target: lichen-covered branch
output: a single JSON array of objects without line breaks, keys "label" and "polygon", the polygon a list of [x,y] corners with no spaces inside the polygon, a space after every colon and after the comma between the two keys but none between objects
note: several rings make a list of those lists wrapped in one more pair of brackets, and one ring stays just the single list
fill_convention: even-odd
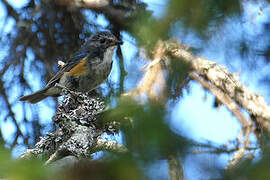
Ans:
[{"label": "lichen-covered branch", "polygon": [[205,58],[199,57],[194,55],[190,52],[182,48],[182,45],[174,41],[165,41],[165,45],[167,52],[167,54],[173,57],[181,60],[185,62],[190,64],[193,70],[201,76],[211,82],[214,86],[222,91],[237,103],[241,107],[247,110],[250,116],[263,127],[270,133],[270,106],[266,102],[262,96],[253,92],[249,90],[240,82],[236,74],[229,73],[227,69],[223,66],[215,64],[217,62],[210,61]]},{"label": "lichen-covered branch", "polygon": [[[249,148],[249,137],[251,133],[255,133],[256,125],[258,124],[269,132],[270,132],[270,108],[266,102],[263,97],[249,90],[240,82],[238,77],[234,74],[228,72],[228,71],[224,66],[218,65],[214,62],[208,60],[204,58],[196,56],[184,49],[181,44],[173,40],[164,42],[164,47],[166,47],[167,55],[190,64],[192,69],[195,73],[191,73],[190,76],[193,79],[197,81],[206,89],[213,93],[213,94],[222,104],[226,105],[229,110],[237,117],[239,121],[242,126],[243,137],[243,141],[239,142],[239,148],[233,156],[227,167],[228,168],[234,167],[237,164],[244,158],[246,152]],[[245,109],[249,113],[250,119],[248,120],[242,113],[239,107]]]},{"label": "lichen-covered branch", "polygon": [[119,143],[114,141],[104,140],[100,138],[100,139],[97,140],[96,150],[103,150],[115,152],[122,153],[127,152],[128,150],[125,146]]},{"label": "lichen-covered branch", "polygon": [[72,92],[67,91],[68,95],[59,106],[55,115],[53,119],[57,126],[55,133],[49,133],[47,137],[42,137],[40,141],[35,145],[35,148],[27,151],[20,157],[25,158],[29,158],[36,157],[46,161],[46,164],[49,164],[59,159],[63,158],[67,156],[73,156],[79,159],[87,157],[89,158],[91,154],[97,151],[102,150],[106,150],[107,148],[103,149],[99,142],[100,142],[100,135],[104,133],[104,132],[113,133],[117,131],[110,126],[108,129],[106,125],[99,116],[104,110],[105,106],[103,101],[97,96],[90,93],[85,94],[76,92]]}]

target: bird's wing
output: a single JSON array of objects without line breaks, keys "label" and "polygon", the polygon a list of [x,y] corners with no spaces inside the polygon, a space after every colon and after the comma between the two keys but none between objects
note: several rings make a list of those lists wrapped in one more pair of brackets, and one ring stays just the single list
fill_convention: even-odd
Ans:
[{"label": "bird's wing", "polygon": [[68,72],[81,62],[82,59],[87,57],[88,53],[89,52],[78,52],[80,53],[75,53],[65,65],[53,76],[47,84],[46,87],[51,87],[55,85],[55,84],[59,82],[60,78],[62,77],[65,72]]},{"label": "bird's wing", "polygon": [[79,51],[72,56],[70,60],[71,61],[75,61],[75,62],[79,60],[81,60],[87,56],[88,63],[91,65],[96,65],[101,63],[105,52],[104,51],[102,48],[92,47],[88,47],[88,50],[86,51]]},{"label": "bird's wing", "polygon": [[87,51],[80,51],[82,52],[78,52],[73,55],[69,60],[69,61],[76,62],[77,62],[84,58],[88,55],[89,55],[89,52]]}]

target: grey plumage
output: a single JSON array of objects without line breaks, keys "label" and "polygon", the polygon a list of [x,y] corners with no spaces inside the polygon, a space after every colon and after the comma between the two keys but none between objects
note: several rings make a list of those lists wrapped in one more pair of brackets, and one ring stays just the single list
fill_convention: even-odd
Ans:
[{"label": "grey plumage", "polygon": [[79,49],[59,71],[47,84],[46,87],[36,92],[26,96],[21,97],[19,100],[24,101],[31,103],[36,103],[50,96],[59,96],[62,90],[54,85],[57,83],[73,91],[88,92],[95,88],[107,79],[112,67],[112,58],[115,47],[119,44],[122,44],[122,41],[119,41],[114,35],[109,32],[98,32],[98,33],[90,37],[88,41]]}]

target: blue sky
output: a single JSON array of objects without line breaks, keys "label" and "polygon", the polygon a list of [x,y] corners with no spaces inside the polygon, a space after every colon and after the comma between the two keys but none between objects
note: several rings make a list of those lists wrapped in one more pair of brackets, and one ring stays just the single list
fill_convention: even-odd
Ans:
[{"label": "blue sky", "polygon": [[[190,92],[184,91],[184,95],[178,103],[172,105],[170,126],[174,131],[185,135],[190,138],[200,142],[205,142],[210,141],[214,143],[221,144],[225,143],[236,138],[239,132],[240,126],[236,118],[223,106],[218,109],[213,108],[214,97],[209,93],[203,90],[197,82],[190,83]],[[239,72],[241,81],[252,90],[267,97],[268,92],[263,87],[259,86],[258,77],[269,72],[269,66],[263,66],[260,72],[250,75],[249,72],[242,71],[244,65],[241,62],[240,57],[236,56],[227,56],[224,48],[229,40],[224,37],[215,36],[208,43],[204,45],[204,49],[200,53],[200,55],[209,59],[228,66],[231,72]],[[245,11],[243,18],[243,22],[239,22],[232,19],[228,21],[224,29],[224,34],[234,35],[236,39],[241,35],[243,29],[247,32],[255,35],[261,33],[262,23],[266,21],[268,17],[263,14],[269,14],[270,7],[264,7],[264,13],[259,15],[258,11],[261,6],[261,2],[251,3],[247,1],[244,5]],[[124,44],[121,48],[123,52],[125,63],[125,67],[129,73],[126,79],[126,85],[125,90],[127,91],[134,87],[141,76],[140,67],[149,61],[133,59],[138,50],[136,46],[136,41],[126,33],[122,32]],[[190,155],[184,161],[184,168],[187,179],[197,179],[202,176],[202,171],[199,167],[194,160],[197,156]],[[52,120],[48,117],[52,117],[54,112],[53,108],[46,108],[53,105],[49,99],[44,102],[37,105],[28,105],[35,106],[40,113],[40,117],[46,117],[42,119],[42,124],[46,125]],[[199,45],[201,46],[203,42],[192,33],[182,34],[181,30],[174,30],[175,36],[181,41],[187,44],[195,46]],[[153,11],[155,17],[159,18],[166,9],[166,1],[152,0],[145,0],[149,9]],[[12,139],[15,129],[11,121],[2,121],[4,112],[0,114],[0,125],[5,139]],[[230,156],[224,155],[217,157],[205,155],[201,155],[201,158],[209,159],[209,164],[213,161],[219,161],[225,166]],[[35,76],[35,72],[26,78],[33,82],[33,89],[38,90],[45,84]],[[119,77],[119,71],[116,65],[117,61],[116,59],[109,80],[117,83]],[[5,12],[0,3],[0,27],[4,26]],[[167,167],[166,162],[153,163],[153,169],[164,169]],[[12,152],[15,157],[24,152],[25,147],[19,146]],[[108,24],[102,15],[97,18],[97,23],[105,26]],[[27,1],[15,1],[8,0],[15,6],[19,8]],[[22,116],[20,103],[15,107],[18,120]],[[167,177],[167,173],[165,170],[156,172],[156,177]],[[11,31],[13,23],[10,19],[4,30],[6,32]],[[31,63],[34,58],[29,50],[27,63]],[[23,131],[27,130],[27,126],[22,126]],[[0,50],[1,55],[5,53],[5,50]],[[153,173],[150,167],[149,173]],[[11,99],[16,100],[15,96]],[[107,88],[103,84],[102,87]],[[30,112],[27,116],[31,116]]]}]

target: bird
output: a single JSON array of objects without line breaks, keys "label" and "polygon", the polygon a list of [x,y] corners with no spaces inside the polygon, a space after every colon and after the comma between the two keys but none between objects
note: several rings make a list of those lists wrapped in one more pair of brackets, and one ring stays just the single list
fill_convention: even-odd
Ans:
[{"label": "bird", "polygon": [[110,73],[112,68],[113,60],[114,49],[118,46],[122,45],[123,41],[116,38],[111,32],[105,31],[100,31],[93,35],[84,43],[80,49],[71,56],[65,64],[62,64],[62,66],[59,70],[49,81],[44,88],[31,94],[19,98],[20,101],[25,101],[29,103],[33,104],[37,103],[50,96],[53,97],[57,97],[61,95],[62,91],[62,87],[67,88],[68,90],[80,92],[89,92],[94,89],[106,80]]}]

